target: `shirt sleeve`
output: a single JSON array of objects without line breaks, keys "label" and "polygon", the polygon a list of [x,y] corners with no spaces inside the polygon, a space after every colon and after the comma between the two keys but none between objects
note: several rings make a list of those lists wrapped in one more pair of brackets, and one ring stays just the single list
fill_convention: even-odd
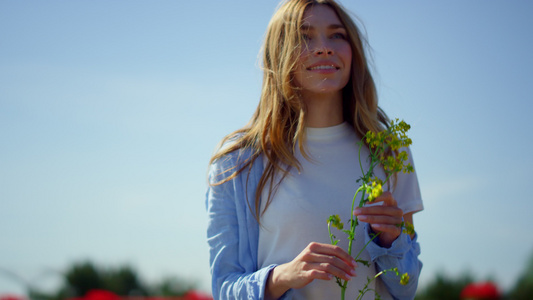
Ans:
[{"label": "shirt sleeve", "polygon": [[[368,244],[366,250],[370,253],[371,259],[375,264],[378,272],[397,267],[400,277],[393,272],[389,272],[379,277],[391,295],[394,299],[403,300],[414,299],[418,285],[418,280],[422,266],[422,262],[418,258],[420,251],[420,247],[417,241],[417,234],[413,239],[407,234],[402,232],[398,238],[393,243],[390,248],[385,248],[378,245],[375,240],[371,241],[370,232],[370,226],[365,223],[365,240]],[[401,275],[405,273],[409,274],[409,281],[405,286],[400,283]]]},{"label": "shirt sleeve", "polygon": [[[261,269],[257,268],[257,249],[258,225],[249,210],[245,194],[252,194],[256,192],[247,191],[244,186],[249,181],[247,169],[238,176],[222,184],[209,186],[206,196],[206,206],[208,217],[207,239],[210,253],[210,266],[212,278],[212,292],[215,299],[264,299],[266,283],[270,272],[276,265],[271,265]],[[210,166],[209,175],[210,183],[218,182],[227,178],[238,164],[238,156],[230,154]],[[249,187],[254,191],[256,187]]]},{"label": "shirt sleeve", "polygon": [[[375,240],[371,241],[366,248],[376,266],[378,272],[397,267],[400,274],[408,273],[410,279],[407,285],[400,285],[400,277],[395,274],[390,272],[379,277],[391,295],[395,299],[414,299],[418,284],[419,275],[422,267],[422,263],[418,258],[420,251],[420,246],[417,241],[418,237],[416,233],[413,239],[407,234],[402,232],[398,238],[393,243],[390,248],[384,248],[378,245]],[[417,212],[423,210],[423,204],[416,172],[409,173],[398,172],[396,179],[396,183],[392,192],[393,195],[404,214]],[[405,148],[399,151],[405,150],[408,154],[408,162],[415,168],[412,154],[409,148]],[[370,235],[371,230],[369,225],[365,224],[366,243],[371,240]]]}]

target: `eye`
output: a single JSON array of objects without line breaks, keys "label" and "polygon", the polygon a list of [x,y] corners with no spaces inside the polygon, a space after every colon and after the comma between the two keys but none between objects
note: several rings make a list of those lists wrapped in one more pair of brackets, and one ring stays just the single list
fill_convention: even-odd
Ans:
[{"label": "eye", "polygon": [[332,36],[333,39],[346,39],[346,35],[344,33],[340,33],[340,32],[338,33],[334,33]]},{"label": "eye", "polygon": [[302,33],[301,35],[303,40],[306,41],[312,40],[311,39],[310,35],[306,33]]}]

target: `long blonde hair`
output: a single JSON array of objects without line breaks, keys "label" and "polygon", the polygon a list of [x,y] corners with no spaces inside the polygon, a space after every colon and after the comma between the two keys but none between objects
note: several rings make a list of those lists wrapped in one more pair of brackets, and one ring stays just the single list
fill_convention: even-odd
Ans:
[{"label": "long blonde hair", "polygon": [[333,9],[346,30],[348,39],[352,50],[352,60],[350,80],[343,90],[343,108],[344,120],[351,125],[359,136],[363,136],[369,130],[377,132],[387,127],[388,119],[384,112],[379,108],[375,84],[370,72],[365,52],[366,41],[346,10],[333,0],[287,0],[281,4],[269,23],[263,48],[263,81],[260,102],[248,125],[230,134],[223,139],[222,144],[231,141],[230,145],[219,150],[211,159],[212,163],[232,152],[244,149],[251,150],[251,157],[240,165],[225,171],[232,173],[221,181],[209,184],[218,185],[230,180],[251,166],[261,154],[268,160],[257,187],[254,204],[256,219],[260,219],[260,200],[261,193],[268,183],[269,193],[265,208],[270,204],[274,183],[274,175],[279,172],[286,176],[289,168],[294,167],[300,170],[300,164],[294,155],[296,144],[306,158],[304,135],[306,113],[303,101],[299,96],[298,87],[294,85],[293,77],[303,40],[301,34],[302,19],[307,8],[313,5],[326,5]]}]

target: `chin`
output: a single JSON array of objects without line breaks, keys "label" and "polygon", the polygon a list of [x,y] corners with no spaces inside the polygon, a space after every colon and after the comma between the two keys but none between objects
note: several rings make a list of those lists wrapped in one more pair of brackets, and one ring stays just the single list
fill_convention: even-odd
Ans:
[{"label": "chin", "polygon": [[311,92],[319,94],[329,94],[342,92],[344,86],[340,85],[328,85],[324,86],[318,86],[315,88],[308,90]]}]

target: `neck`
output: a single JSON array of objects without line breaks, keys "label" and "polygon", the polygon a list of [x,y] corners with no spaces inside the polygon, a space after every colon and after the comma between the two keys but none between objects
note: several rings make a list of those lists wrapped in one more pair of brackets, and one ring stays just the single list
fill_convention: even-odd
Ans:
[{"label": "neck", "polygon": [[343,116],[343,108],[342,93],[336,93],[334,94],[323,94],[303,95],[303,99],[306,106],[306,120],[306,126],[309,127],[319,128],[324,127],[329,127],[341,124],[344,121]]}]

